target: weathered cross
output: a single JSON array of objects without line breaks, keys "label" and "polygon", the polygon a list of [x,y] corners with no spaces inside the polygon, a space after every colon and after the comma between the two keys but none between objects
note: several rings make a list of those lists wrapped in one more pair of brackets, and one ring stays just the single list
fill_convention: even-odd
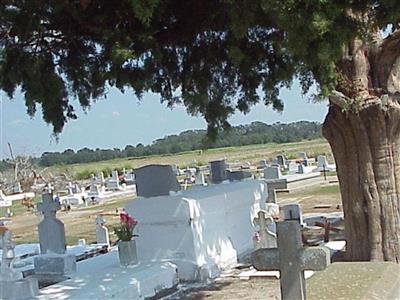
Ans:
[{"label": "weathered cross", "polygon": [[[260,240],[259,247],[262,248],[275,248],[276,246],[276,235],[275,233],[270,231],[268,227],[268,225],[274,223],[273,215],[273,211],[267,212],[269,211],[261,210],[257,213],[258,217],[254,218],[253,223],[259,227],[259,232]],[[277,203],[276,206],[278,206]]]},{"label": "weathered cross", "polygon": [[51,193],[44,193],[42,196],[42,202],[37,204],[37,210],[42,212],[45,218],[46,217],[54,217],[55,219],[56,213],[57,211],[61,209],[60,203],[56,201],[53,200],[53,194]]},{"label": "weathered cross", "polygon": [[304,270],[312,270],[319,271],[325,269],[330,263],[330,253],[328,248],[324,247],[316,247],[304,248],[301,240],[300,225],[298,221],[287,221],[277,222],[277,240],[278,248],[268,249],[258,249],[252,255],[253,264],[257,270],[280,270],[280,283],[282,300],[305,300],[306,296]]}]

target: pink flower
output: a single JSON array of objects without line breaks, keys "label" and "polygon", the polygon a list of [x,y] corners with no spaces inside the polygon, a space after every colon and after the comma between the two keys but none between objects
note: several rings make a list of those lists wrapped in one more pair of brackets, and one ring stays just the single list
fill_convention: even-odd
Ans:
[{"label": "pink flower", "polygon": [[126,213],[121,213],[120,216],[120,222],[123,223],[127,223],[128,221],[129,215]]}]

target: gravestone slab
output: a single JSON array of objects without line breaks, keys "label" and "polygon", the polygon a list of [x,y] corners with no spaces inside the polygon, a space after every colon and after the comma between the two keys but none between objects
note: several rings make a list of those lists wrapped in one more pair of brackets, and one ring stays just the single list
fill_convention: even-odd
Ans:
[{"label": "gravestone slab", "polygon": [[169,195],[170,191],[178,192],[181,188],[178,182],[171,166],[169,165],[148,165],[143,167],[142,167],[135,170],[136,188],[137,196],[148,197],[153,197]]},{"label": "gravestone slab", "polygon": [[42,255],[51,252],[51,253],[64,254],[66,249],[66,244],[64,224],[56,218],[56,212],[61,209],[60,203],[53,200],[53,193],[44,193],[42,196],[42,202],[37,205],[37,210],[43,213],[44,219],[39,223],[38,227],[39,241]]},{"label": "gravestone slab", "polygon": [[223,160],[210,161],[211,178],[211,182],[216,184],[221,182],[227,179],[227,174],[225,160],[223,159]]},{"label": "gravestone slab", "polygon": [[307,300],[314,300],[349,299],[353,300],[362,299],[396,300],[400,298],[400,265],[390,262],[338,262],[331,265],[325,270],[316,274],[307,281]]},{"label": "gravestone slab", "polygon": [[282,173],[281,175],[280,167],[278,166],[269,166],[271,167],[266,167],[264,170],[264,179],[277,179],[282,178]]}]

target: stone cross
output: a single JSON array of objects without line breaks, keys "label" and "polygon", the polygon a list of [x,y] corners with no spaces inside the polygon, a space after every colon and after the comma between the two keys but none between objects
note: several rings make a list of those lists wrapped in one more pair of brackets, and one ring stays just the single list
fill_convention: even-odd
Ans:
[{"label": "stone cross", "polygon": [[268,225],[273,224],[274,220],[272,216],[268,214],[265,210],[261,210],[257,213],[258,217],[254,218],[253,222],[255,225],[259,227],[259,236],[260,240],[256,247],[257,248],[276,248],[276,234],[273,232],[269,230]]},{"label": "stone cross", "polygon": [[304,248],[301,240],[300,225],[298,221],[287,221],[277,222],[277,240],[278,248],[270,249],[259,249],[252,253],[252,262],[257,270],[280,270],[281,300],[306,300],[306,295],[304,271],[309,270],[319,271],[325,269],[330,263],[330,252],[328,248],[324,247],[314,247]]},{"label": "stone cross", "polygon": [[43,213],[44,219],[38,224],[39,240],[42,255],[43,254],[46,254],[48,251],[59,254],[64,254],[66,249],[66,244],[64,224],[56,218],[56,212],[61,209],[60,203],[53,200],[53,193],[44,193],[42,196],[42,202],[37,205],[37,210]]}]

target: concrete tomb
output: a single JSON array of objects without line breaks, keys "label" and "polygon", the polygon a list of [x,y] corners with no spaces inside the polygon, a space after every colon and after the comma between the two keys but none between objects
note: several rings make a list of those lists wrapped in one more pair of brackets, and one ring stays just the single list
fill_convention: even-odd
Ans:
[{"label": "concrete tomb", "polygon": [[277,243],[278,247],[273,249],[259,249],[252,253],[252,262],[257,270],[268,271],[273,271],[280,270],[281,300],[306,300],[306,292],[304,272],[306,270],[320,271],[325,269],[330,263],[330,252],[328,248],[324,247],[315,247],[303,248],[300,230],[300,224],[296,221],[283,221],[277,223]]},{"label": "concrete tomb", "polygon": [[136,186],[137,196],[146,197],[151,197],[164,196],[169,195],[171,191],[176,192],[181,189],[180,185],[178,182],[171,166],[167,165],[148,165],[135,170]]},{"label": "concrete tomb", "polygon": [[126,211],[139,221],[136,229],[139,236],[136,240],[138,257],[141,264],[150,261],[170,261],[178,266],[178,276],[184,280],[202,280],[217,276],[221,269],[234,265],[241,256],[251,251],[253,247],[252,236],[254,232],[253,219],[267,197],[267,191],[265,183],[259,180],[246,180],[229,182],[222,184],[212,184],[206,187],[199,187],[190,189],[170,195],[158,195],[154,197],[145,198],[140,196],[126,206]]},{"label": "concrete tomb", "polygon": [[121,189],[120,183],[119,180],[118,171],[114,170],[112,173],[112,177],[106,181],[106,188],[109,190],[116,191]]},{"label": "concrete tomb", "polygon": [[310,173],[314,171],[315,167],[312,166],[308,166],[304,164],[299,164],[298,167],[298,173],[301,174],[306,174]]},{"label": "concrete tomb", "polygon": [[334,164],[329,164],[325,155],[319,155],[317,158],[317,168],[316,168],[312,171],[317,172],[321,172],[325,170],[327,172],[336,171],[336,165]]},{"label": "concrete tomb", "polygon": [[104,186],[98,185],[96,183],[96,179],[94,178],[92,178],[92,180],[89,191],[87,195],[87,198],[89,202],[94,203],[99,203],[102,201],[103,201],[105,189]]},{"label": "concrete tomb", "polygon": [[107,244],[109,247],[110,245],[109,234],[108,229],[105,225],[105,221],[101,215],[97,215],[96,218],[95,222],[96,226],[96,240],[97,244]]},{"label": "concrete tomb", "polygon": [[11,300],[33,299],[39,292],[38,280],[34,278],[24,278],[21,272],[16,271],[13,267],[13,262],[15,258],[15,251],[14,253],[15,244],[12,240],[12,233],[6,228],[0,225],[0,247],[2,250],[2,257],[0,271],[0,299]]},{"label": "concrete tomb", "polygon": [[220,183],[228,179],[227,178],[226,164],[224,159],[220,160],[212,161],[210,162],[211,178],[211,182],[214,183]]}]

